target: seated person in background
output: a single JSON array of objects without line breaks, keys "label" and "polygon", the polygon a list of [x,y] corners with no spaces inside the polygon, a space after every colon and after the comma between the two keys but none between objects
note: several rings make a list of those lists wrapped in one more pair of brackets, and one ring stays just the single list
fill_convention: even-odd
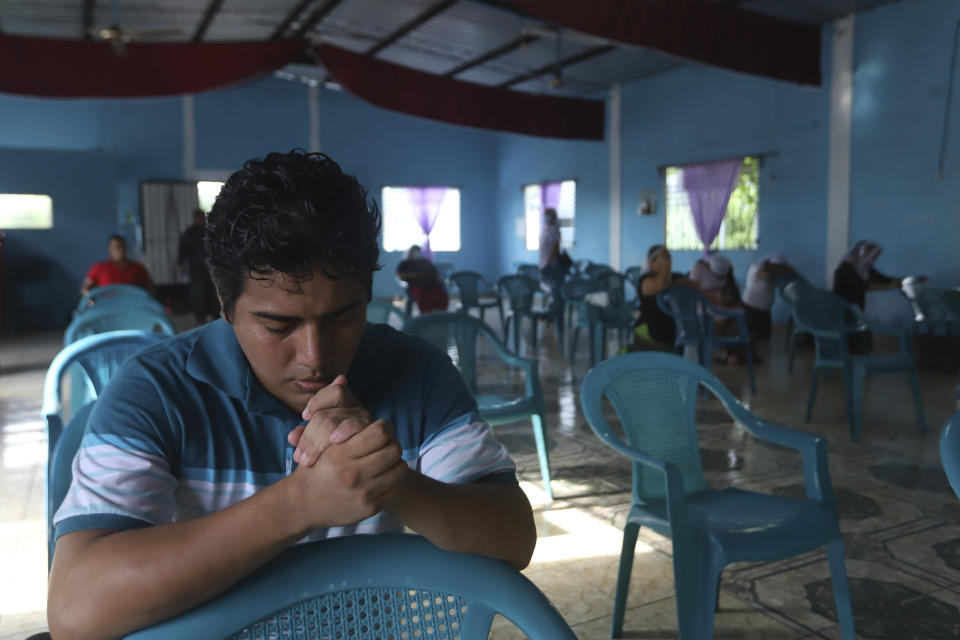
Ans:
[{"label": "seated person in background", "polygon": [[686,278],[683,274],[672,272],[672,256],[664,245],[657,244],[650,247],[647,254],[646,270],[640,277],[637,283],[637,295],[639,314],[634,328],[635,348],[673,351],[676,334],[675,320],[662,311],[657,303],[657,295],[672,286],[677,285],[697,287],[696,283]]},{"label": "seated person in background", "polygon": [[772,323],[771,312],[775,297],[775,286],[778,278],[786,274],[790,274],[794,272],[793,268],[788,264],[785,255],[778,253],[773,253],[754,262],[750,267],[747,274],[745,287],[742,297],[748,331],[752,339],[766,339],[770,337]]},{"label": "seated person in background", "polygon": [[141,263],[127,259],[126,245],[125,238],[121,235],[115,234],[108,237],[108,251],[109,259],[95,263],[88,272],[82,284],[81,291],[82,296],[87,295],[93,288],[115,284],[127,284],[139,286],[147,290],[152,296],[155,292],[154,284],[146,268]]},{"label": "seated person in background", "polygon": [[698,283],[701,293],[715,304],[722,307],[731,308],[737,308],[741,306],[741,300],[738,288],[734,277],[732,264],[729,259],[719,253],[709,253],[697,261],[690,269],[689,278]]},{"label": "seated person in background", "polygon": [[224,317],[140,352],[125,363],[96,402],[74,464],[73,484],[54,519],[58,539],[49,582],[47,616],[54,638],[114,638],[178,614],[208,600],[298,541],[397,531],[406,526],[444,549],[499,558],[520,569],[528,563],[537,539],[530,505],[516,481],[514,464],[478,414],[476,403],[446,353],[385,325],[366,324],[366,308],[379,255],[380,214],[359,183],[325,155],[294,151],[249,161],[225,183],[207,220],[206,235],[210,271],[223,307]]},{"label": "seated person in background", "polygon": [[[708,253],[693,265],[689,273],[690,279],[698,283],[701,293],[718,307],[736,310],[743,308],[739,290],[734,275],[732,264],[729,259],[719,253]],[[716,317],[714,323],[716,335],[736,335],[738,331],[737,319],[728,317]],[[730,364],[740,364],[745,361],[743,349],[727,349],[726,362]],[[759,357],[754,357],[754,361],[759,362]]]},{"label": "seated person in background", "polygon": [[399,263],[396,272],[396,276],[407,283],[409,292],[416,302],[420,313],[426,313],[436,311],[446,311],[449,304],[449,297],[444,284],[432,262],[422,256],[421,248],[417,245],[413,245],[408,251],[404,260]]},{"label": "seated person in background", "polygon": [[882,250],[880,246],[868,240],[860,240],[850,249],[834,272],[833,293],[849,302],[858,306],[862,311],[865,307],[866,291],[887,290],[901,287],[903,280],[888,276],[874,269],[874,265]]}]

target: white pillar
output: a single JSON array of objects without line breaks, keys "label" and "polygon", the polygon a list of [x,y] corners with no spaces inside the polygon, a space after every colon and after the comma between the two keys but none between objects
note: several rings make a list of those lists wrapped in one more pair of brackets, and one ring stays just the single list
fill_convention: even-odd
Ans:
[{"label": "white pillar", "polygon": [[195,122],[194,103],[193,96],[188,94],[183,96],[182,101],[182,156],[183,176],[185,180],[194,180],[196,172],[196,141]]},{"label": "white pillar", "polygon": [[621,267],[622,250],[621,237],[622,216],[621,195],[621,88],[620,84],[614,84],[610,91],[610,108],[609,147],[610,151],[609,166],[610,177],[609,212],[609,263],[612,268],[619,271]]},{"label": "white pillar", "polygon": [[854,13],[834,21],[833,26],[831,87],[830,92],[830,137],[829,141],[826,258],[826,287],[832,286],[833,272],[850,245],[850,189],[851,131],[853,96],[853,68],[855,20]]},{"label": "white pillar", "polygon": [[314,152],[321,152],[320,127],[320,86],[316,84],[311,84],[308,88],[308,106],[309,128],[309,151]]}]

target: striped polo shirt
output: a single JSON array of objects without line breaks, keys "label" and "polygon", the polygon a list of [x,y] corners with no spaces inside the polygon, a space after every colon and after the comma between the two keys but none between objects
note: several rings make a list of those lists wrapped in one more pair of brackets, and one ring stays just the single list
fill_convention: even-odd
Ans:
[{"label": "striped polo shirt", "polygon": [[[228,322],[218,320],[139,352],[120,368],[94,405],[73,468],[73,483],[54,519],[57,536],[85,529],[125,529],[170,523],[219,511],[280,480],[295,468],[287,436],[303,419],[266,391],[253,373]],[[383,325],[367,324],[357,353],[347,375],[350,391],[375,418],[391,421],[409,467],[447,484],[478,481],[516,482],[515,465],[479,415],[475,401],[448,356],[426,342]],[[400,523],[390,513],[382,512],[357,524],[315,531],[305,541],[359,533],[399,531]]]}]

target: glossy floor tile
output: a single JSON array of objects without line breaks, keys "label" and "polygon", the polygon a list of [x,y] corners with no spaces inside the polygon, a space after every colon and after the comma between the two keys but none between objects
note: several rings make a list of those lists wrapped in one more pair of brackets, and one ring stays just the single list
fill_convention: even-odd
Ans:
[{"label": "glossy floor tile", "polygon": [[[716,364],[712,370],[760,417],[827,437],[830,467],[838,501],[858,637],[876,640],[935,640],[960,637],[960,503],[949,487],[940,466],[937,445],[940,428],[953,410],[955,375],[921,371],[921,383],[929,430],[919,430],[904,376],[892,375],[871,377],[865,389],[863,441],[854,444],[848,439],[842,382],[838,377],[821,384],[811,424],[803,423],[812,357],[802,350],[792,374],[787,372],[782,333],[761,349],[764,362],[757,366],[758,393],[750,397],[745,368]],[[514,455],[522,485],[534,507],[540,537],[527,575],[558,607],[580,639],[608,638],[623,526],[629,508],[630,464],[596,439],[579,410],[579,385],[588,368],[584,339],[572,367],[561,355],[553,327],[547,326],[536,351],[523,347],[524,355],[538,357],[546,399],[554,501],[548,501],[543,490],[530,423],[495,427],[495,434]],[[0,342],[0,567],[0,640],[24,637],[43,627],[46,573],[43,493],[44,433],[39,411],[43,375],[61,337],[47,334]],[[723,573],[715,638],[839,638],[825,554],[817,551],[777,562],[731,565]],[[792,496],[803,494],[801,461],[796,453],[759,441],[729,419],[717,402],[701,399],[697,415],[702,459],[708,483]],[[642,528],[636,551],[624,625],[624,638],[678,638],[670,540]],[[495,358],[485,358],[480,377],[481,391],[521,389],[523,378],[509,374]],[[506,620],[497,619],[490,637],[505,640],[525,637]]]}]

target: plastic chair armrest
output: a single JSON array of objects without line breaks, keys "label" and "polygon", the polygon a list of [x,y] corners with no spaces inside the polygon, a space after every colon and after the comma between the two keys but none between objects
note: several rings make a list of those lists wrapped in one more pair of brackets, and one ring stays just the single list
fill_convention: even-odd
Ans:
[{"label": "plastic chair armrest", "polygon": [[735,318],[740,319],[745,317],[745,313],[743,310],[731,309],[726,309],[718,306],[708,301],[706,304],[709,313],[716,316],[730,318]]}]

